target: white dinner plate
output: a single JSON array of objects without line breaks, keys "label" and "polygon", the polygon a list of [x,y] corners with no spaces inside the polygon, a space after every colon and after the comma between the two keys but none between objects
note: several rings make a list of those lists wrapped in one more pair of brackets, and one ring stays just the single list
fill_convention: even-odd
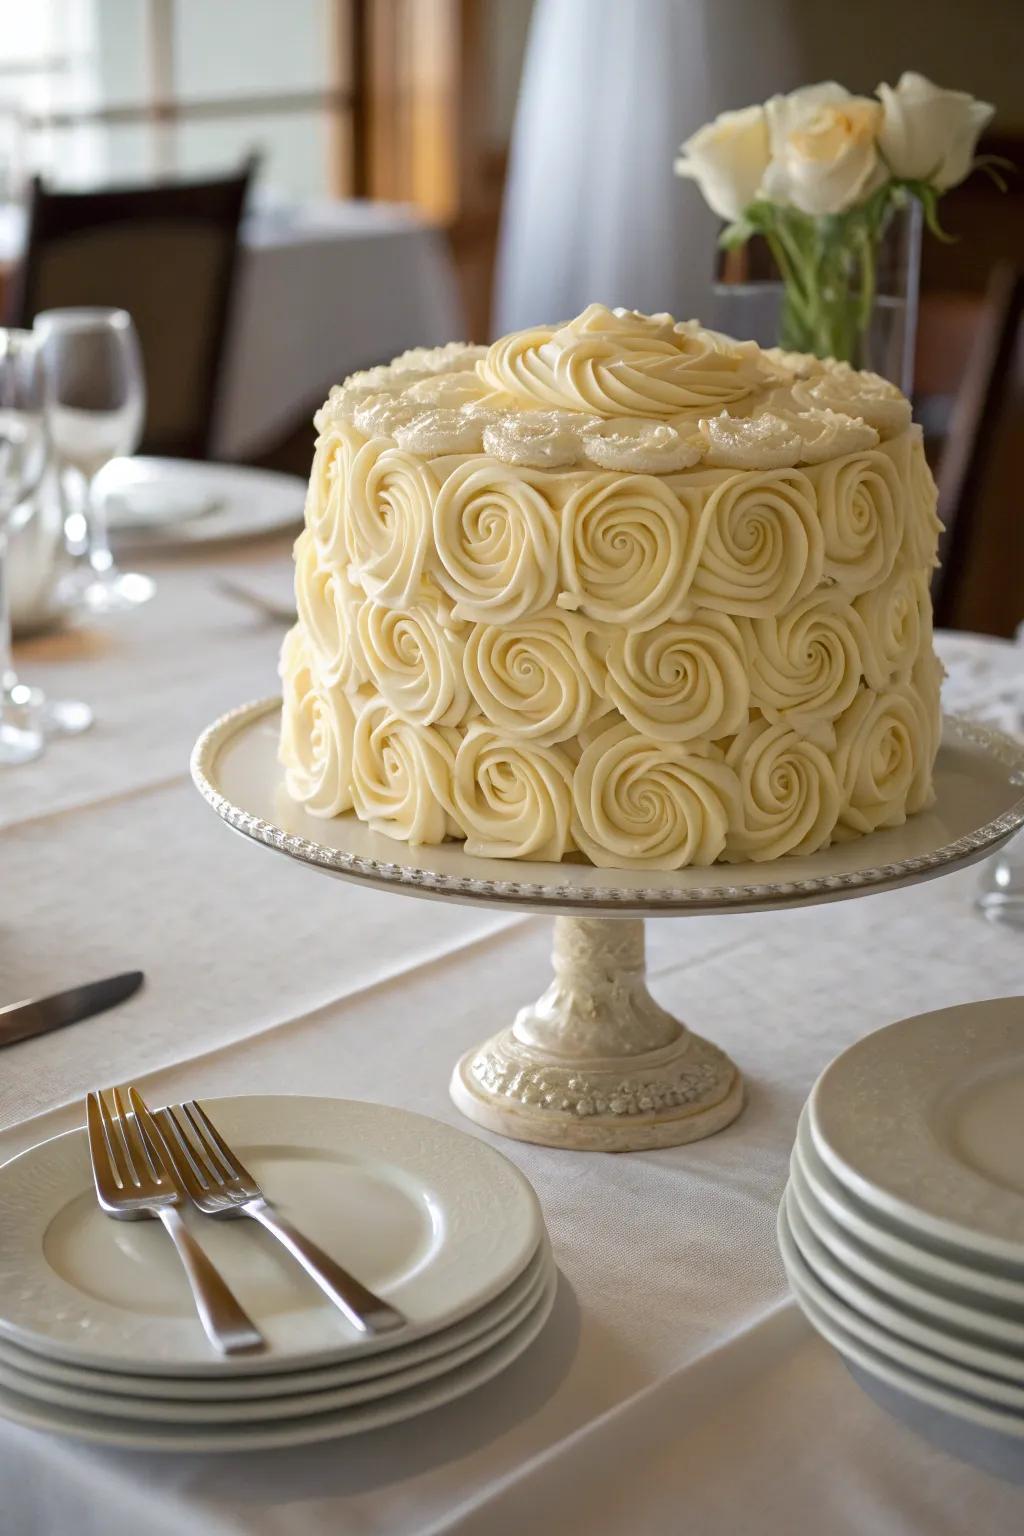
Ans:
[{"label": "white dinner plate", "polygon": [[342,1438],[392,1424],[448,1404],[492,1379],[511,1365],[536,1338],[550,1315],[557,1289],[557,1271],[552,1271],[537,1305],[520,1327],[484,1354],[430,1382],[412,1387],[376,1402],[271,1424],[190,1427],[143,1423],[136,1419],[107,1419],[68,1408],[38,1402],[0,1386],[0,1416],[21,1424],[95,1443],[149,1451],[222,1453],[288,1447]]},{"label": "white dinner plate", "polygon": [[[1024,1439],[1024,1416],[975,1399],[924,1377],[873,1349],[837,1323],[804,1291],[796,1294],[799,1304],[813,1327],[847,1359],[859,1365],[865,1372],[918,1402],[937,1408],[957,1419],[1017,1440]],[[797,1250],[787,1223],[785,1202],[780,1208],[777,1227],[779,1244],[787,1270],[797,1272]]]},{"label": "white dinner plate", "polygon": [[806,1106],[811,1140],[823,1163],[860,1199],[911,1229],[949,1247],[982,1253],[1013,1268],[1017,1279],[1024,1275],[1024,998],[1004,998],[946,1009],[905,1020],[869,1034],[835,1059],[818,1078]]},{"label": "white dinner plate", "polygon": [[810,1230],[839,1264],[894,1303],[926,1317],[954,1333],[963,1333],[1024,1354],[1024,1323],[1020,1314],[1016,1317],[992,1310],[984,1298],[954,1299],[902,1275],[855,1241],[821,1209],[803,1177],[798,1162],[791,1162],[790,1192]]},{"label": "white dinner plate", "polygon": [[129,1374],[66,1364],[0,1339],[0,1366],[31,1375],[38,1381],[95,1393],[109,1393],[141,1399],[211,1403],[271,1400],[300,1393],[316,1393],[378,1380],[452,1353],[493,1330],[519,1309],[527,1295],[534,1295],[550,1263],[550,1245],[545,1237],[524,1271],[500,1296],[460,1322],[380,1354],[358,1357],[308,1370],[224,1378]]},{"label": "white dinner plate", "polygon": [[[1024,1414],[1024,1387],[966,1367],[909,1344],[847,1307],[832,1294],[807,1264],[795,1242],[790,1226],[787,1240],[793,1246],[783,1255],[789,1280],[801,1304],[807,1298],[839,1326],[881,1355],[923,1376],[978,1398],[983,1401]],[[787,1221],[790,1208],[787,1198],[784,1202]]]},{"label": "white dinner plate", "polygon": [[982,1299],[985,1306],[1024,1318],[1024,1282],[999,1271],[993,1261],[964,1251],[961,1259],[946,1255],[914,1241],[915,1234],[884,1214],[861,1203],[840,1184],[820,1160],[811,1141],[805,1112],[800,1115],[793,1157],[818,1204],[841,1228],[865,1244],[891,1266],[918,1277],[931,1288],[940,1290],[960,1300]]},{"label": "white dinner plate", "polygon": [[96,477],[96,493],[105,509],[110,536],[119,553],[134,549],[140,553],[175,550],[283,533],[302,524],[306,485],[299,477],[247,466],[146,456],[113,460]]},{"label": "white dinner plate", "polygon": [[512,1312],[481,1335],[441,1355],[376,1378],[329,1389],[298,1391],[290,1395],[240,1400],[206,1400],[199,1382],[192,1400],[126,1395],[99,1388],[69,1387],[36,1377],[31,1371],[0,1366],[0,1386],[39,1401],[101,1417],[136,1418],[152,1423],[201,1425],[210,1424],[234,1425],[275,1422],[353,1407],[395,1395],[408,1388],[435,1379],[487,1352],[524,1323],[540,1302],[554,1267],[548,1250],[542,1266]]},{"label": "white dinner plate", "polygon": [[359,1336],[281,1247],[251,1221],[215,1222],[188,1212],[209,1254],[262,1330],[269,1348],[258,1355],[223,1357],[214,1354],[199,1323],[186,1281],[163,1227],[156,1221],[119,1222],[103,1215],[95,1200],[85,1130],[70,1132],[30,1149],[0,1169],[0,1335],[34,1351],[77,1364],[148,1375],[236,1376],[302,1369],[393,1349],[462,1320],[499,1295],[524,1269],[539,1245],[544,1225],[532,1187],[505,1157],[481,1141],[440,1122],[382,1105],[304,1096],[255,1096],[205,1100],[211,1118],[276,1203],[312,1238],[409,1318],[409,1329],[369,1339]]},{"label": "white dinner plate", "polygon": [[785,1205],[789,1230],[808,1268],[846,1305],[899,1338],[973,1369],[1024,1385],[1024,1358],[1004,1346],[992,1346],[943,1329],[914,1316],[861,1282],[835,1260],[814,1236],[793,1199],[791,1188],[787,1186]]}]

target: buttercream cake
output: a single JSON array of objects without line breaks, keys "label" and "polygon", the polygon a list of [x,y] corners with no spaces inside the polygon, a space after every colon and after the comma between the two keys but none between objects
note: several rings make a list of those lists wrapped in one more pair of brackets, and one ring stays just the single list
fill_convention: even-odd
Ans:
[{"label": "buttercream cake", "polygon": [[512,333],[486,348],[460,344],[411,352],[336,386],[322,409],[302,531],[295,548],[298,622],[283,642],[281,755],[288,793],[319,818],[351,812],[379,832],[413,845],[461,838],[468,855],[665,869],[804,854],[902,821],[930,803],[939,732],[940,667],[933,651],[929,581],[937,550],[936,492],[908,400],[884,379],[834,362],[739,342],[692,323],[592,305],[571,323]]}]

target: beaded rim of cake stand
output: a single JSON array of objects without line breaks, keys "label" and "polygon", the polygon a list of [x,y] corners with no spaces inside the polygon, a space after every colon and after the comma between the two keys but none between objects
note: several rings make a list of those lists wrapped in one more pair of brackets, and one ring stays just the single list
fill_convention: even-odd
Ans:
[{"label": "beaded rim of cake stand", "polygon": [[213,771],[218,751],[241,729],[282,706],[277,696],[241,704],[212,723],[198,738],[189,761],[193,781],[206,802],[232,828],[299,861],[356,880],[457,900],[507,902],[549,910],[584,909],[600,914],[638,915],[643,912],[709,912],[818,901],[927,878],[948,868],[977,860],[1024,826],[1024,748],[1002,732],[958,716],[943,715],[943,735],[983,751],[1008,770],[1008,784],[1022,786],[1022,796],[1000,816],[936,849],[869,869],[785,881],[777,879],[751,885],[622,888],[603,884],[580,885],[477,878],[439,872],[353,854],[292,834],[231,802],[215,785]]}]

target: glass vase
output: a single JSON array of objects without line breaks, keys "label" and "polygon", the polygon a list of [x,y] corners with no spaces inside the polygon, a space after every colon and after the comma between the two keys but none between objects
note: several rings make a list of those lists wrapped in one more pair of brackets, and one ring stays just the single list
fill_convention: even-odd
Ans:
[{"label": "glass vase", "polygon": [[774,252],[760,236],[738,249],[720,251],[714,288],[714,325],[737,338],[838,359],[880,374],[911,394],[918,305],[922,208],[910,197],[903,206],[892,210],[877,242],[866,250],[863,242],[850,238],[849,227],[842,218],[815,219],[811,245],[805,244],[796,261],[789,262],[784,248],[776,247],[787,268],[784,276]]}]

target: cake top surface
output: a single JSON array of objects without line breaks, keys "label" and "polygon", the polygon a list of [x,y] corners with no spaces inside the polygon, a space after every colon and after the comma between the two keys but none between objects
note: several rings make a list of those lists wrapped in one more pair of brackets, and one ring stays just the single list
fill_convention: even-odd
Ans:
[{"label": "cake top surface", "polygon": [[545,470],[599,469],[663,474],[698,468],[769,469],[811,464],[872,447],[904,430],[911,422],[911,402],[890,382],[842,363],[741,342],[694,322],[592,304],[571,322],[516,331],[485,347],[457,343],[406,352],[389,364],[354,374],[334,389],[315,420],[322,434],[348,421],[368,437],[390,437],[403,449],[426,457],[483,452],[508,464]]}]

